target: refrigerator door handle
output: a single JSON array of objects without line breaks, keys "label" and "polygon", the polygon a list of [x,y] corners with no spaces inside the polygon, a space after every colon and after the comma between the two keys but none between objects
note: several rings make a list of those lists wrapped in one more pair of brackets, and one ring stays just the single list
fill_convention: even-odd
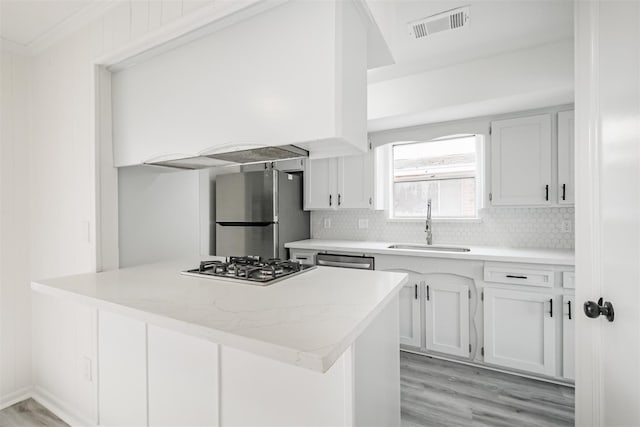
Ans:
[{"label": "refrigerator door handle", "polygon": [[252,226],[259,227],[265,227],[274,224],[274,222],[217,222],[215,223],[221,226],[232,226],[230,227],[239,226],[248,227]]}]

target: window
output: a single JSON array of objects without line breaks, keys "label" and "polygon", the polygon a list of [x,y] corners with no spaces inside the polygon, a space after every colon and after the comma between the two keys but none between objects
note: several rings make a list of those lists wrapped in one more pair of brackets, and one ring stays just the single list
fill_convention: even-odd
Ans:
[{"label": "window", "polygon": [[393,174],[391,218],[425,218],[427,214],[427,200],[432,199],[432,218],[477,218],[478,169],[479,149],[478,138],[474,134],[440,139],[426,142],[414,142],[393,144]]}]

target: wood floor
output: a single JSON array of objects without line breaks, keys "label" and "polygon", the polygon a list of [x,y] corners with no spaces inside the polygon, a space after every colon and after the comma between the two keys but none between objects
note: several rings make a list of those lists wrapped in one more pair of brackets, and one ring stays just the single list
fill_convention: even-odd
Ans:
[{"label": "wood floor", "polygon": [[0,427],[39,427],[43,426],[50,427],[70,427],[52,413],[32,399],[27,400],[17,403],[0,411]]},{"label": "wood floor", "polygon": [[444,426],[451,427],[461,426],[522,427],[557,427],[574,425],[574,388],[552,384],[412,354],[401,352],[401,387],[402,427]]},{"label": "wood floor", "polygon": [[[574,425],[574,392],[572,388],[537,381],[402,352],[401,363],[402,427],[454,427],[459,426],[472,427],[558,427]],[[29,399],[0,411],[0,427],[67,427],[64,422],[33,400]]]}]

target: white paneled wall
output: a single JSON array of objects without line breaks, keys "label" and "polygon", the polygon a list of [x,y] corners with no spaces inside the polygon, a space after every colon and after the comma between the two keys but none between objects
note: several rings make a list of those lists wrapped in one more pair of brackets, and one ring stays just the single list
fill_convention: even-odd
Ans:
[{"label": "white paneled wall", "polygon": [[[95,128],[93,62],[97,59],[166,27],[200,8],[213,5],[215,1],[181,0],[127,0],[119,2],[90,24],[29,60],[2,53],[2,65],[0,181],[0,346],[0,405],[29,392],[33,383],[37,397],[74,419],[96,421],[95,398],[95,379],[85,380],[85,366],[95,366],[95,356],[85,350],[95,335],[93,311],[53,304],[45,314],[33,312],[34,334],[33,382],[31,378],[30,279],[92,271],[96,269],[96,184]],[[50,325],[47,319],[60,319],[55,325],[68,332],[60,344],[43,342],[40,328]]]},{"label": "white paneled wall", "polygon": [[29,239],[28,212],[29,179],[28,172],[29,162],[27,112],[28,86],[28,60],[22,57],[2,52],[0,63],[0,408],[25,395],[30,390],[31,380],[30,306],[28,245]]}]

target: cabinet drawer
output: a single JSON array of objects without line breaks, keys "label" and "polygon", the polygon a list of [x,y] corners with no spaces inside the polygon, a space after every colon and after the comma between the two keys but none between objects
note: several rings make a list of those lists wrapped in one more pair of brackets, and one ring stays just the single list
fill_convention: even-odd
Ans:
[{"label": "cabinet drawer", "polygon": [[566,288],[575,289],[575,272],[563,272],[563,288]]},{"label": "cabinet drawer", "polygon": [[491,264],[485,264],[484,271],[484,281],[489,282],[504,283],[531,286],[546,287],[554,287],[554,272],[549,270],[543,270],[522,268],[518,266],[514,266]]}]

